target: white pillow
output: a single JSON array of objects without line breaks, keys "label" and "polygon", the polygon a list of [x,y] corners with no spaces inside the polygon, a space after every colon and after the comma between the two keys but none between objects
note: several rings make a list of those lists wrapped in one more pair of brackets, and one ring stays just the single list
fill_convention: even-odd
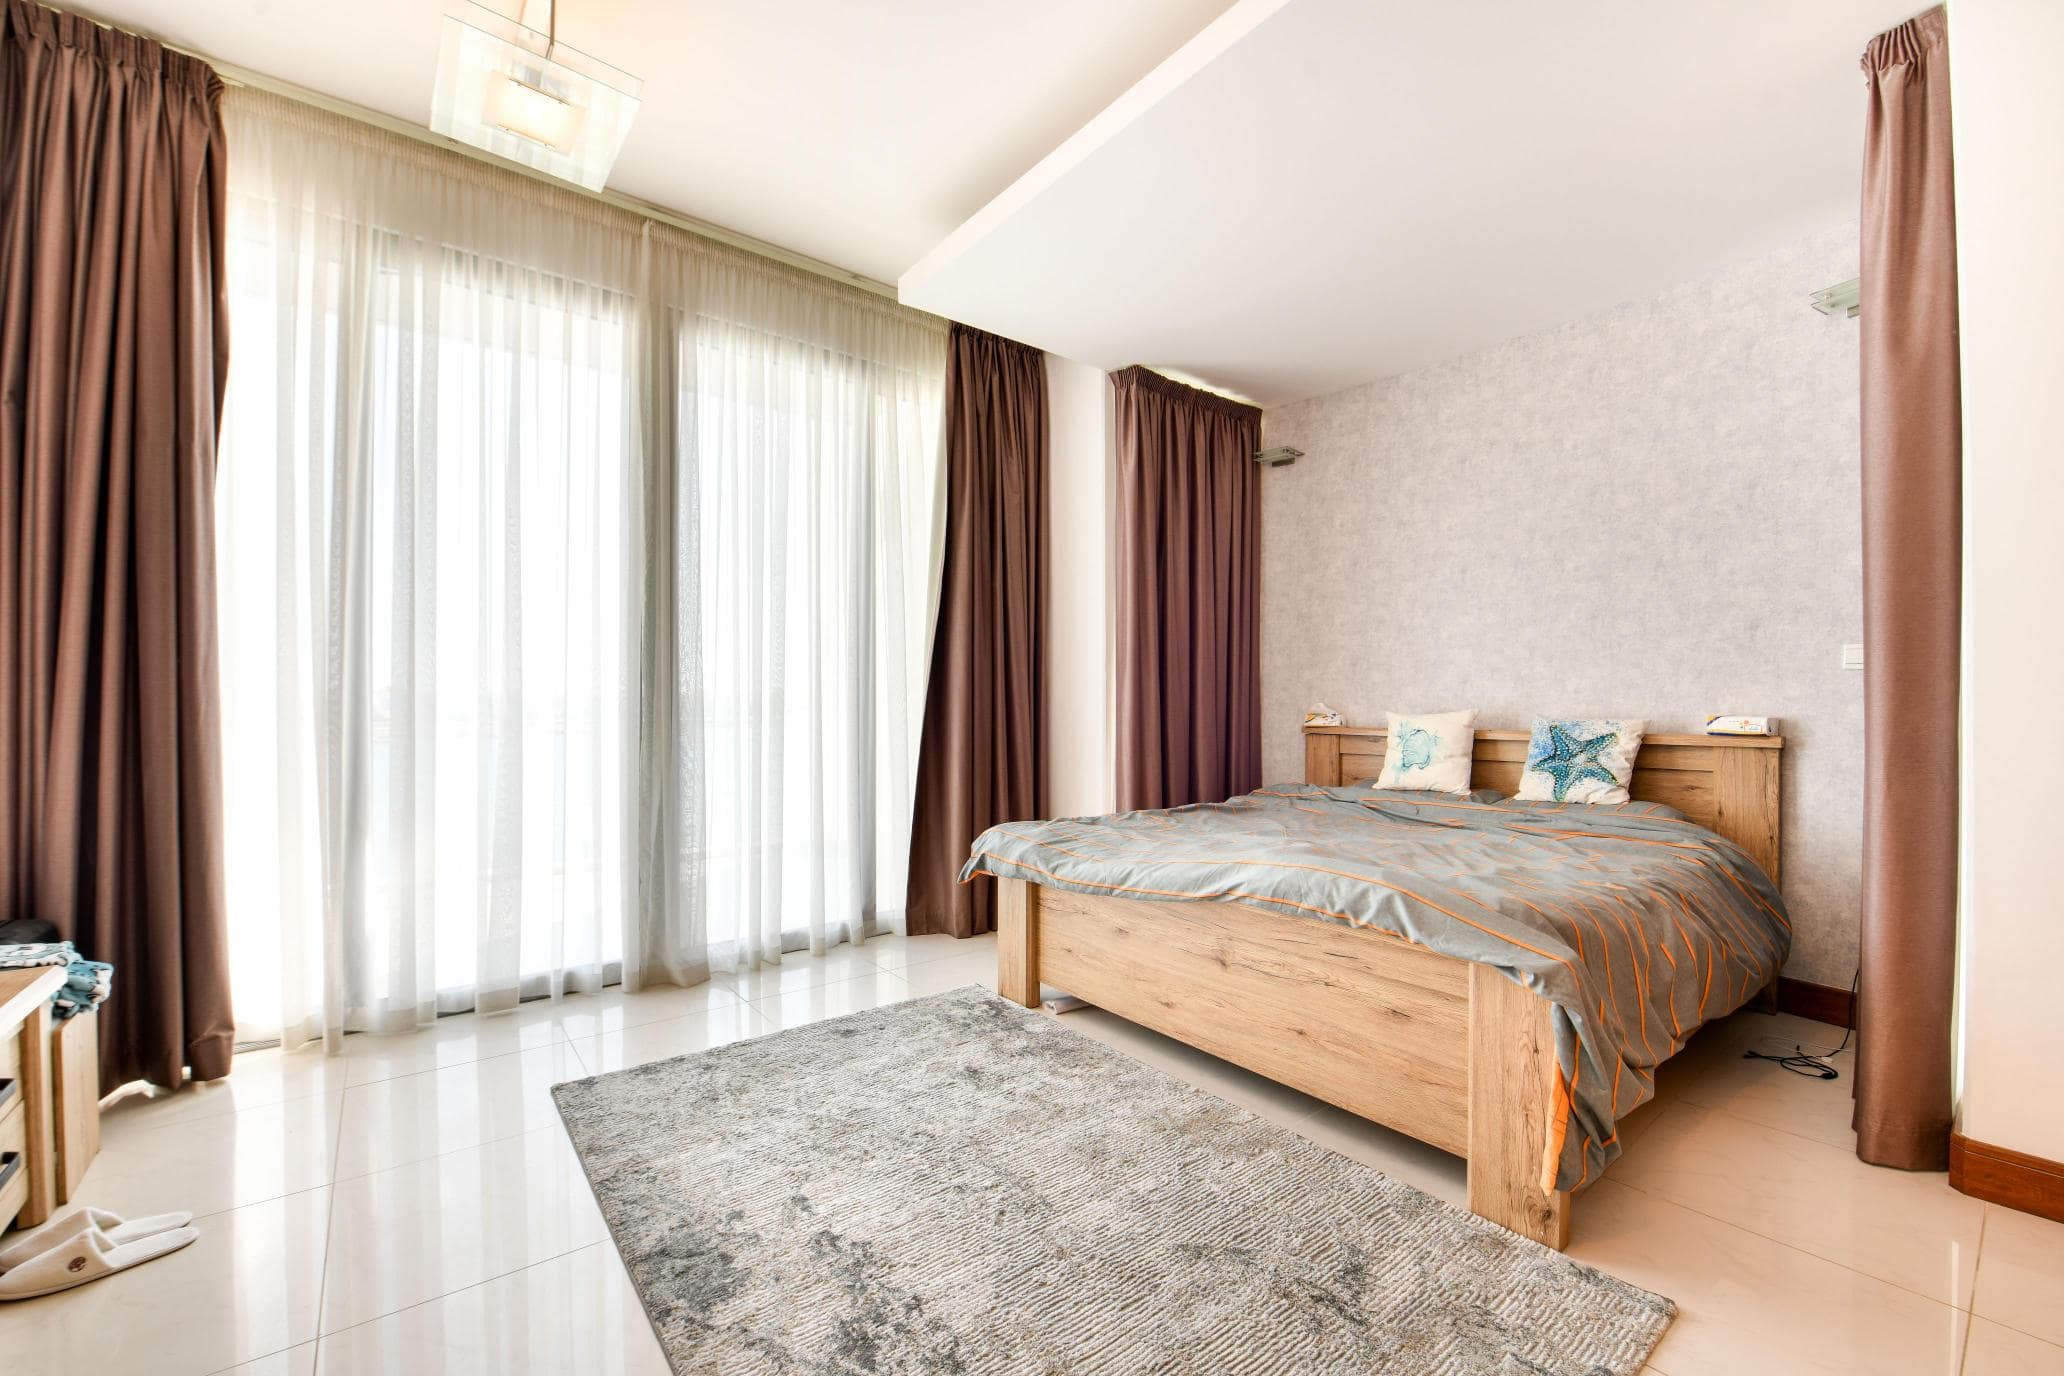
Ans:
[{"label": "white pillow", "polygon": [[1645,730],[1645,721],[1602,719],[1554,720],[1536,719],[1532,726],[1528,753],[1517,796],[1518,800],[1608,804],[1622,804],[1629,801],[1628,785]]},{"label": "white pillow", "polygon": [[1387,739],[1382,768],[1376,787],[1384,789],[1436,791],[1465,795],[1470,789],[1475,711],[1471,710],[1429,715],[1387,714]]}]

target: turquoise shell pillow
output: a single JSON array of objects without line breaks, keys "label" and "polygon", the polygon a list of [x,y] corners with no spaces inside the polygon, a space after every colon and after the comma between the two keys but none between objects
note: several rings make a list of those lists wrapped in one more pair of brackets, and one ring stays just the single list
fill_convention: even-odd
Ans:
[{"label": "turquoise shell pillow", "polygon": [[1645,730],[1644,720],[1587,719],[1559,720],[1536,719],[1532,727],[1527,758],[1516,797],[1520,800],[1577,803],[1622,804],[1630,800],[1628,785]]},{"label": "turquoise shell pillow", "polygon": [[1387,735],[1383,766],[1376,785],[1379,789],[1441,792],[1461,795],[1470,792],[1475,711],[1413,715],[1387,714]]}]

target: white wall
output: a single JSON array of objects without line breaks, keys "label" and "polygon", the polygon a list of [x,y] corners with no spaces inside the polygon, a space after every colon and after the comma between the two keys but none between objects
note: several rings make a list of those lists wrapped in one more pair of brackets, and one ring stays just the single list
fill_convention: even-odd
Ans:
[{"label": "white wall", "polygon": [[1816,314],[1809,294],[1856,275],[1856,225],[1839,222],[1770,254],[1620,308],[1371,385],[1267,411],[1264,443],[1306,450],[1297,464],[1263,473],[1262,627],[1265,777],[1302,777],[1301,711],[1320,699],[1357,722],[1381,721],[1381,713],[1475,707],[1484,726],[1523,727],[1536,715],[1644,717],[1657,731],[1698,729],[1709,712],[1779,715],[1785,737],[1782,878],[1796,933],[1788,970],[1794,977],[1846,989],[1854,972],[1861,884],[1862,674],[1841,669],[1841,645],[1862,640],[1857,320]]},{"label": "white wall", "polygon": [[1047,360],[1050,429],[1047,654],[1049,812],[1057,817],[1104,813],[1115,809],[1115,762],[1112,719],[1113,684],[1110,524],[1112,466],[1108,384],[1102,370],[1049,354]]},{"label": "white wall", "polygon": [[2058,1093],[2057,1044],[2064,1036],[2064,1004],[2055,989],[2064,961],[2064,908],[2056,868],[2057,838],[2064,818],[2064,627],[2057,598],[2064,582],[2064,280],[2064,107],[2055,66],[2064,48],[2064,5],[2054,0],[1951,0],[1950,23],[1963,390],[1965,563],[1964,721],[1961,1131],[1975,1140],[2064,1161],[2064,1097]]}]

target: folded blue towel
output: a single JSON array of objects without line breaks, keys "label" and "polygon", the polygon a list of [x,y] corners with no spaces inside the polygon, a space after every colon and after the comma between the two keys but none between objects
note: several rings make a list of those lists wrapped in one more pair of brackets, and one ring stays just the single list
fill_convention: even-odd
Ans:
[{"label": "folded blue towel", "polygon": [[72,942],[0,944],[0,968],[35,968],[63,965],[66,969],[66,981],[51,998],[53,1019],[60,1021],[98,1007],[110,994],[113,967],[107,963],[80,959]]},{"label": "folded blue towel", "polygon": [[25,943],[0,945],[0,968],[27,968],[51,965],[69,965],[79,958],[73,943],[64,941],[51,943]]}]

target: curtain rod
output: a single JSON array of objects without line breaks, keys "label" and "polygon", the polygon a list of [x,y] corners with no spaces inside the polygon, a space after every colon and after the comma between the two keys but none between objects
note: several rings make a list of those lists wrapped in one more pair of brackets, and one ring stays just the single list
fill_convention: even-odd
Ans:
[{"label": "curtain rod", "polygon": [[209,63],[226,84],[251,88],[290,99],[564,190],[733,248],[739,249],[900,303],[895,286],[720,225],[676,212],[640,198],[608,190],[593,192],[439,134],[414,123],[219,59],[207,53],[145,32],[145,36],[167,48]]}]

